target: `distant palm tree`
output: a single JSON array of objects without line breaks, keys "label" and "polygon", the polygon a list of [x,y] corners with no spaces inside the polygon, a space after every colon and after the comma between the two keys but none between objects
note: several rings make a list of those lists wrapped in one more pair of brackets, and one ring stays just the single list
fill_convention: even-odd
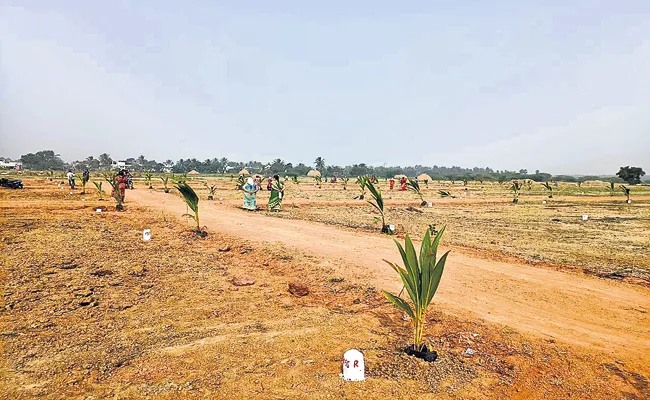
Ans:
[{"label": "distant palm tree", "polygon": [[325,160],[321,157],[317,157],[314,163],[315,166],[317,170],[321,171],[325,169]]}]

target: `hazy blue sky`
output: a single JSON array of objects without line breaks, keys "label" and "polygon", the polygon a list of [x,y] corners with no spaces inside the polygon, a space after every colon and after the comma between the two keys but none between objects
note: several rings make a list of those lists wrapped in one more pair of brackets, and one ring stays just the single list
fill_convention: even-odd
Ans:
[{"label": "hazy blue sky", "polygon": [[489,166],[496,169],[539,169],[555,173],[615,173],[621,165],[638,165],[650,169],[650,1],[600,0],[526,1],[185,1],[108,1],[0,0],[0,155],[15,157],[45,148],[57,151],[68,161],[108,151],[115,159],[142,154],[160,161],[167,159],[228,157],[240,161],[282,159],[310,164],[318,155],[335,164],[368,163],[376,165],[430,165]]}]

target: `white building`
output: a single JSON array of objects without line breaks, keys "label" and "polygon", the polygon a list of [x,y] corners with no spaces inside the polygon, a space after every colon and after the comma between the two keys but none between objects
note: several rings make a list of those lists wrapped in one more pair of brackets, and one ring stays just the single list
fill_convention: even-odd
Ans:
[{"label": "white building", "polygon": [[21,170],[22,168],[22,162],[20,161],[0,161],[0,169],[10,169]]},{"label": "white building", "polygon": [[131,167],[130,163],[129,165],[125,160],[119,160],[117,161],[112,161],[111,169],[118,169],[120,170],[123,169],[127,169]]}]

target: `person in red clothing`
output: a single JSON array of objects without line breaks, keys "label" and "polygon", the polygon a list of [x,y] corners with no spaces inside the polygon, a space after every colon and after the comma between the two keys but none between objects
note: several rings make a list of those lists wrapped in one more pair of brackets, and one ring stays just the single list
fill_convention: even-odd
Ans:
[{"label": "person in red clothing", "polygon": [[393,190],[394,188],[395,183],[395,179],[394,178],[390,178],[389,182],[390,186],[390,190]]},{"label": "person in red clothing", "polygon": [[405,177],[402,177],[400,180],[401,189],[399,190],[404,191],[406,191],[407,190],[406,186],[407,180]]},{"label": "person in red clothing", "polygon": [[125,191],[127,184],[127,179],[123,170],[122,170],[115,176],[115,180],[118,185],[119,191],[119,195],[121,199],[123,203],[125,199]]}]

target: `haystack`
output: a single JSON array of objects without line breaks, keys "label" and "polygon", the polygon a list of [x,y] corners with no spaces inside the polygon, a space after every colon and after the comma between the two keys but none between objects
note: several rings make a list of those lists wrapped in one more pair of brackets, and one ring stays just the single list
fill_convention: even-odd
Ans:
[{"label": "haystack", "polygon": [[243,175],[245,176],[250,175],[249,171],[245,169],[242,169],[239,173],[239,175]]},{"label": "haystack", "polygon": [[398,179],[407,178],[407,176],[403,174],[398,174],[393,178]]},{"label": "haystack", "polygon": [[198,171],[194,170],[191,171],[186,174],[189,176],[191,175],[194,176],[201,174]]},{"label": "haystack", "polygon": [[321,175],[321,173],[319,171],[315,170],[310,170],[307,175],[309,177],[320,177]]},{"label": "haystack", "polygon": [[428,174],[424,173],[418,176],[417,175],[417,180],[420,181],[432,181],[432,179]]}]

